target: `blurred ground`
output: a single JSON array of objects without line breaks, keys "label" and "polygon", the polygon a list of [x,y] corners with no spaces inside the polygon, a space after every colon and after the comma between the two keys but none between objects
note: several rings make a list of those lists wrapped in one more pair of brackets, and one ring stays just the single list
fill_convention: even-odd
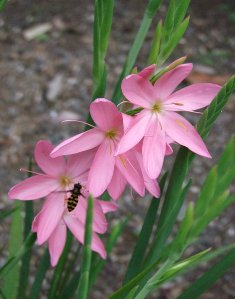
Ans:
[{"label": "blurred ground", "polygon": [[[28,156],[32,154],[34,145],[38,139],[49,139],[56,143],[78,132],[77,125],[60,125],[62,119],[83,118],[87,112],[92,88],[91,71],[93,6],[85,1],[44,1],[11,0],[9,5],[0,16],[0,112],[1,126],[0,145],[1,151],[0,162],[1,198],[0,209],[10,205],[6,194],[10,187],[24,176],[16,170],[23,166],[27,167]],[[190,13],[191,19],[190,26],[172,58],[188,55],[188,61],[194,62],[196,71],[190,78],[190,82],[215,81],[223,83],[230,74],[235,72],[235,2],[218,0],[210,1],[198,0],[192,2]],[[147,1],[129,0],[118,0],[116,4],[111,39],[107,61],[109,69],[107,97],[111,95],[112,88],[120,71],[141,19]],[[140,228],[144,208],[148,203],[148,199],[131,201],[129,197],[122,202],[117,217],[125,217],[127,209],[134,215],[117,247],[111,257],[91,297],[97,299],[105,298],[120,285],[121,280],[136,233]],[[213,156],[212,161],[196,158],[192,174],[194,180],[191,190],[190,199],[195,198],[204,177],[204,172],[210,168],[217,159],[229,137],[235,132],[235,123],[233,119],[235,111],[235,98],[233,97],[223,112],[206,142]],[[220,218],[211,224],[199,243],[193,250],[200,250],[235,241],[235,217],[232,207],[224,213]],[[232,270],[201,298],[205,299],[214,298],[224,299],[235,298],[235,270]],[[187,284],[188,280],[193,280],[204,268],[193,273],[166,286],[158,293],[149,298],[171,299],[176,297]],[[153,26],[137,62],[138,67],[144,67],[154,29]],[[48,31],[36,38],[30,39],[30,31],[34,25],[45,24]],[[7,222],[0,229],[2,244],[7,242]],[[163,16],[166,8],[164,5],[155,21]],[[188,116],[192,120],[196,120],[197,116]],[[5,257],[1,257],[1,265]]]}]

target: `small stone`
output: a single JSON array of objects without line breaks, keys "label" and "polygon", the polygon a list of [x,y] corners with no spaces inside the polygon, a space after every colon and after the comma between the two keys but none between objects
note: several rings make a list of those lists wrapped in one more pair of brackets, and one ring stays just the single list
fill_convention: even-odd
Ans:
[{"label": "small stone", "polygon": [[58,74],[51,80],[48,86],[48,90],[46,96],[49,101],[54,101],[58,96],[62,90],[63,76],[64,75]]}]

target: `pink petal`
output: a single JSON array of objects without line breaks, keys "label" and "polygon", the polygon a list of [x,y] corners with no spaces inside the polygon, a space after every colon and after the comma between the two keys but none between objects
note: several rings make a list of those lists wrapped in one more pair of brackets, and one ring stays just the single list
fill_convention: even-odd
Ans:
[{"label": "pink petal", "polygon": [[171,146],[169,145],[171,144],[166,143],[166,151],[165,155],[168,156],[173,154],[173,150]]},{"label": "pink petal", "polygon": [[145,80],[142,76],[136,75],[130,75],[122,81],[121,87],[123,95],[132,103],[141,107],[146,108],[150,108],[152,103],[156,100],[155,94],[154,92],[154,88],[150,82],[146,78]]},{"label": "pink petal", "polygon": [[199,84],[194,84],[177,91],[171,95],[168,99],[164,101],[164,105],[167,110],[178,111],[191,111],[203,108],[208,105],[210,104],[213,99],[217,94],[221,88],[221,86],[214,84],[205,83],[201,83]]},{"label": "pink petal", "polygon": [[39,245],[43,244],[51,235],[61,220],[65,211],[64,199],[64,195],[63,194],[58,192],[54,192],[47,197],[44,205],[37,218],[37,225],[34,224],[33,228],[36,229],[37,227],[37,240]]},{"label": "pink petal", "polygon": [[101,200],[99,200],[99,204],[100,204],[103,211],[103,213],[113,212],[117,210],[118,208],[117,204],[113,202]]},{"label": "pink petal", "polygon": [[117,200],[121,195],[123,193],[127,183],[126,179],[123,176],[117,168],[116,166],[114,172],[111,182],[108,186],[108,192],[112,198],[112,199]]},{"label": "pink petal", "polygon": [[153,72],[154,72],[156,68],[156,64],[153,64],[145,68],[141,71],[137,74],[145,79],[148,79]]},{"label": "pink petal", "polygon": [[116,152],[116,155],[118,155],[128,151],[129,150],[139,143],[140,141],[144,136],[150,120],[151,118],[151,114],[145,112],[141,112],[135,117],[134,117],[132,122],[129,128],[121,139],[119,143],[118,148]]},{"label": "pink petal", "polygon": [[93,196],[96,197],[100,196],[107,188],[112,178],[114,170],[115,159],[114,154],[114,145],[112,141],[107,139],[100,145],[98,149],[91,167],[90,172],[88,178],[88,189]]},{"label": "pink petal", "polygon": [[160,124],[157,118],[153,120],[144,138],[143,143],[142,149],[143,159],[143,164],[146,172],[148,176],[152,179],[156,179],[159,175],[161,171],[163,164],[165,154],[166,150],[166,142],[165,133],[162,129]]},{"label": "pink petal", "polygon": [[[64,219],[68,227],[71,231],[73,234],[81,244],[84,244],[84,234],[85,228],[84,226],[79,219],[72,216],[66,215],[65,215]],[[106,257],[106,251],[102,242],[95,232],[92,235],[92,242],[91,246],[92,250],[100,254],[101,257],[105,259]]]},{"label": "pink petal", "polygon": [[58,180],[50,177],[51,176],[45,175],[36,175],[26,179],[20,183],[11,188],[11,189],[8,194],[9,198],[11,199],[28,200],[32,200],[41,198],[56,190],[59,186]]},{"label": "pink petal", "polygon": [[[93,222],[93,231],[99,233],[105,233],[107,230],[108,223],[107,222],[105,216],[101,207],[98,201],[99,200],[94,200]],[[75,210],[74,209],[74,214],[81,222],[81,223],[85,225],[87,209],[87,199],[80,197],[79,196],[79,201],[77,206]]]},{"label": "pink petal", "polygon": [[123,123],[124,128],[124,132],[126,132],[131,124],[133,120],[133,117],[124,113],[122,113]]},{"label": "pink petal", "polygon": [[92,102],[90,106],[90,112],[93,119],[99,128],[105,131],[113,129],[122,127],[122,117],[116,106],[110,101],[104,98],[99,98]]},{"label": "pink petal", "polygon": [[104,136],[103,132],[96,128],[94,128],[89,130],[70,138],[66,140],[60,144],[56,147],[54,149],[51,153],[51,157],[57,157],[63,155],[68,155],[77,153],[85,151],[96,147],[103,141],[104,137]]},{"label": "pink petal", "polygon": [[51,265],[54,267],[57,264],[60,257],[63,251],[65,245],[66,239],[66,226],[64,222],[65,221],[60,221],[60,222],[55,229],[49,238],[48,243],[49,241],[49,248]]},{"label": "pink petal", "polygon": [[116,165],[117,167],[124,177],[137,193],[143,196],[145,191],[143,178],[142,173],[137,160],[132,150],[122,155],[119,155],[116,159]]},{"label": "pink petal", "polygon": [[161,122],[164,126],[164,128],[166,132],[173,140],[182,145],[188,148],[192,151],[200,155],[207,157],[211,157],[202,139],[196,130],[185,118],[174,112],[165,112],[161,117]]},{"label": "pink petal", "polygon": [[194,66],[190,63],[186,63],[188,64],[182,64],[176,67],[172,70],[168,72],[158,79],[154,85],[155,95],[155,99],[159,99],[158,98],[163,100],[168,97],[183,80],[188,76]]},{"label": "pink petal", "polygon": [[95,155],[95,149],[90,149],[92,150],[85,151],[77,154],[71,155],[69,157],[67,163],[67,170],[66,172],[68,176],[72,178],[76,178],[82,175],[89,170],[90,167]]},{"label": "pink petal", "polygon": [[151,179],[147,174],[144,168],[142,159],[142,155],[138,153],[136,153],[136,156],[138,161],[141,168],[142,174],[143,174],[144,182],[146,188],[150,194],[157,198],[161,197],[160,196],[160,188],[156,179]]},{"label": "pink petal", "polygon": [[42,141],[37,142],[34,153],[35,160],[40,168],[47,174],[51,176],[57,177],[63,173],[65,172],[66,165],[65,160],[63,157],[59,157],[54,159],[50,157],[50,153],[53,149],[54,147],[50,142],[41,140]]}]

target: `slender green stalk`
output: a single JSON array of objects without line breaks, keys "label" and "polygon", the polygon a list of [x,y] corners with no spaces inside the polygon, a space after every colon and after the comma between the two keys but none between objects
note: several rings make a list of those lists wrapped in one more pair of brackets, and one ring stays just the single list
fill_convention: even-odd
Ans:
[{"label": "slender green stalk", "polygon": [[80,271],[81,271],[81,275],[79,281],[77,296],[78,299],[88,299],[89,283],[90,272],[92,253],[91,249],[92,235],[93,211],[94,201],[92,196],[90,195],[88,199],[88,206],[86,220],[85,240],[83,248],[83,253]]},{"label": "slender green stalk", "polygon": [[45,275],[47,271],[50,266],[50,257],[48,249],[46,249],[43,255],[37,268],[37,271],[35,277],[29,296],[28,295],[27,299],[35,299],[39,298],[40,294],[41,286],[42,288],[42,283],[45,277]]},{"label": "slender green stalk", "polygon": [[[28,251],[22,258],[20,270],[19,287],[17,297],[19,299],[23,298],[26,296],[26,292],[28,284],[29,276],[30,265],[31,255],[31,250],[28,250]],[[33,201],[25,201],[24,204],[24,208],[25,212],[24,217],[24,240],[26,240],[28,235],[30,234],[34,213],[33,210]],[[31,172],[32,168],[32,160],[30,157],[28,168]],[[31,174],[29,171],[28,178],[29,176],[30,178]]]}]

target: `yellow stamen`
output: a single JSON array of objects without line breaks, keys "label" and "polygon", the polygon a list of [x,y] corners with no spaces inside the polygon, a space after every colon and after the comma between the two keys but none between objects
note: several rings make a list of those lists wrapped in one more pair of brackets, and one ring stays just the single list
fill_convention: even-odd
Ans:
[{"label": "yellow stamen", "polygon": [[115,138],[117,134],[115,130],[110,130],[106,132],[105,131],[105,135],[107,138],[114,139]]},{"label": "yellow stamen", "polygon": [[64,188],[68,186],[72,183],[72,181],[68,176],[64,175],[62,175],[59,180],[61,186]]},{"label": "yellow stamen", "polygon": [[152,107],[152,109],[151,109],[153,113],[160,112],[161,110],[161,103],[160,102],[156,102]]}]

